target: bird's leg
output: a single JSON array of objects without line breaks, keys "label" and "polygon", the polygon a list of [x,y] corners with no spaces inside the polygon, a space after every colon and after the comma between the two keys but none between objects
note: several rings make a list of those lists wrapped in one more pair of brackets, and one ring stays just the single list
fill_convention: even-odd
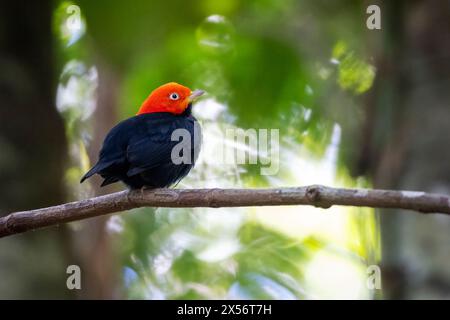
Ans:
[{"label": "bird's leg", "polygon": [[152,189],[147,186],[142,186],[140,189],[141,195],[143,195],[145,191],[150,189]]}]

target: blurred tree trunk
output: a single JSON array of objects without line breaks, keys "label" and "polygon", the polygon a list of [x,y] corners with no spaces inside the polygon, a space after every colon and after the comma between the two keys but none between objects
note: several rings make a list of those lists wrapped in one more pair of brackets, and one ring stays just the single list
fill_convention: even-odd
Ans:
[{"label": "blurred tree trunk", "polygon": [[[87,299],[119,299],[120,295],[117,284],[120,270],[117,261],[116,253],[112,244],[113,237],[108,231],[107,224],[109,216],[94,218],[84,222],[82,230],[73,236],[81,239],[74,239],[78,245],[77,247],[81,254],[81,259],[84,272],[85,286],[81,293],[81,297]],[[94,123],[94,133],[92,142],[89,148],[90,159],[93,165],[97,160],[99,151],[105,137],[109,131],[117,122],[117,117],[116,112],[118,108],[117,101],[120,83],[118,75],[112,71],[110,67],[99,62],[97,65],[99,76],[99,82],[97,106],[93,117]],[[111,185],[100,189],[100,185],[102,180],[97,174],[90,182],[94,188],[95,195],[107,194],[116,191],[121,186]]]},{"label": "blurred tree trunk", "polygon": [[[42,207],[64,202],[64,190],[62,185],[66,148],[65,135],[63,123],[56,110],[54,94],[55,80],[54,59],[52,49],[52,1],[4,1],[0,2],[0,149],[0,214],[4,215],[10,211]],[[64,298],[71,293],[66,287],[66,268],[68,264],[64,246],[66,243],[65,228],[57,229],[50,229],[0,240],[0,298]]]},{"label": "blurred tree trunk", "polygon": [[[450,150],[449,146],[450,130],[450,44],[449,40],[450,20],[450,6],[448,2],[435,0],[426,2],[408,1],[382,2],[383,24],[382,34],[384,46],[382,55],[378,59],[376,84],[368,101],[368,118],[364,132],[365,139],[361,153],[358,173],[370,172],[374,179],[374,188],[408,189],[450,194]],[[450,256],[448,248],[450,244],[450,220],[447,216],[431,215],[407,215],[397,211],[381,215],[382,228],[383,274],[383,293],[385,298],[409,299],[422,298],[450,298]]]}]

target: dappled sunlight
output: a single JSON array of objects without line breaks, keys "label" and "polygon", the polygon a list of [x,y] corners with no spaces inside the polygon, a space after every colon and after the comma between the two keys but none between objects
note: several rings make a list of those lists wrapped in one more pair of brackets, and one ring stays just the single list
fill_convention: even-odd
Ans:
[{"label": "dappled sunlight", "polygon": [[[364,243],[364,247],[359,246],[359,250],[353,253],[361,255],[359,260],[354,261],[347,257],[356,247],[348,243],[349,238],[357,243],[362,236],[361,230],[356,230],[349,225],[353,219],[358,219],[360,212],[355,213],[352,208],[335,206],[328,209],[315,208],[311,206],[293,206],[289,207],[267,207],[255,208],[251,210],[255,220],[269,227],[284,233],[295,239],[301,240],[312,236],[341,248],[342,255],[331,255],[327,257],[326,266],[321,266],[331,270],[340,268],[340,271],[353,276],[345,280],[350,291],[338,290],[332,293],[322,292],[323,282],[319,281],[321,277],[313,278],[306,276],[309,288],[314,292],[316,287],[320,290],[314,295],[318,298],[364,298],[368,294],[364,288],[367,275],[360,272],[355,275],[354,268],[365,268],[367,262],[365,259],[367,250],[371,250],[379,244],[376,242]],[[297,186],[315,184],[322,184],[330,186],[342,186],[351,187],[355,185],[342,185],[337,174],[337,157],[340,140],[340,127],[335,125],[330,143],[326,149],[325,156],[320,159],[309,153],[304,147],[300,146],[293,150],[291,145],[289,150],[283,150],[279,153],[287,158],[282,160],[283,166],[287,166],[288,170],[291,174],[287,184]],[[322,259],[305,266],[305,273],[311,273],[310,268],[317,268],[318,264],[325,263]],[[370,214],[365,218],[370,219],[373,209],[357,209]],[[359,291],[352,291],[354,287],[363,286]],[[339,278],[339,273],[328,276]],[[277,185],[283,185],[281,181],[277,180]],[[371,228],[375,229],[376,225],[372,223]],[[343,265],[345,259],[350,260]],[[334,288],[329,283],[327,287]]]},{"label": "dappled sunlight", "polygon": [[306,290],[311,294],[311,298],[316,299],[367,299],[372,298],[366,285],[367,277],[366,267],[362,264],[357,264],[344,255],[340,255],[325,249],[317,252],[313,257],[311,261],[306,265],[305,284]]},{"label": "dappled sunlight", "polygon": [[75,198],[85,198],[92,195],[92,189],[83,187],[79,184],[80,176],[89,169],[90,163],[87,151],[86,143],[89,139],[88,129],[86,131],[87,121],[95,111],[97,102],[98,73],[95,66],[87,67],[83,62],[76,60],[71,60],[66,63],[60,76],[56,97],[56,107],[65,120],[66,130],[66,136],[68,140],[70,163],[66,171],[66,183],[68,188]]},{"label": "dappled sunlight", "polygon": [[93,66],[89,68],[80,61],[75,60],[71,60],[64,67],[60,77],[60,82],[58,86],[56,98],[56,104],[59,112],[66,114],[70,121],[74,121],[79,118],[81,120],[87,120],[95,110],[97,99],[96,91],[98,84],[98,74],[97,69]]},{"label": "dappled sunlight", "polygon": [[375,78],[376,70],[374,66],[364,61],[348,48],[347,44],[343,41],[338,41],[335,46],[334,45],[331,61],[334,64],[338,66],[338,84],[344,89],[349,90],[357,94],[360,94],[370,89]]},{"label": "dappled sunlight", "polygon": [[200,120],[207,120],[214,121],[218,120],[221,115],[227,108],[224,104],[219,102],[213,98],[210,97],[199,101],[195,104],[195,109],[194,107],[193,114]]},{"label": "dappled sunlight", "polygon": [[199,26],[196,31],[197,40],[200,46],[201,47],[209,52],[216,53],[224,53],[233,49],[233,37],[234,29],[232,25],[227,18],[221,15],[216,14],[207,17]]},{"label": "dappled sunlight", "polygon": [[230,257],[234,254],[238,252],[240,248],[240,244],[236,239],[232,238],[228,238],[220,239],[220,238],[209,244],[207,248],[197,254],[197,257],[201,260],[208,262],[215,262],[222,261]]},{"label": "dappled sunlight", "polygon": [[[86,61],[86,57],[82,52],[87,48],[83,37],[87,31],[86,21],[79,6],[70,1],[62,1],[55,11],[53,19],[54,31],[58,40],[58,49],[65,59],[58,82],[55,101],[57,109],[65,121],[65,129],[69,154],[65,176],[65,183],[71,199],[88,198],[94,194],[91,186],[80,186],[79,181],[81,176],[91,165],[87,150],[87,145],[91,139],[89,120],[97,108],[98,71],[96,66]],[[71,224],[71,227],[78,230],[81,224]]]},{"label": "dappled sunlight", "polygon": [[82,37],[83,37],[86,31],[86,23],[84,17],[82,16],[80,8],[71,1],[63,1],[56,10],[54,14],[54,23],[56,31],[59,36],[59,40],[63,43],[65,47],[69,47],[73,45]]}]

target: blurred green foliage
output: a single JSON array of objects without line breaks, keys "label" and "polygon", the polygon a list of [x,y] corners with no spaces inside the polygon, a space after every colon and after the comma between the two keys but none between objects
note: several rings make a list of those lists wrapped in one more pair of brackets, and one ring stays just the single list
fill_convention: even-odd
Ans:
[{"label": "blurred green foliage", "polygon": [[[212,182],[216,186],[275,186],[306,183],[303,174],[315,175],[317,184],[325,173],[333,176],[331,183],[354,186],[360,183],[348,176],[345,155],[351,153],[353,140],[346,138],[361,119],[358,111],[359,97],[371,88],[375,75],[375,69],[364,54],[361,29],[364,25],[361,8],[349,0],[342,3],[268,0],[172,1],[81,1],[62,2],[55,12],[55,31],[60,40],[60,58],[67,63],[75,60],[82,64],[78,71],[61,75],[60,85],[67,87],[70,76],[79,83],[77,97],[85,97],[62,111],[67,121],[68,135],[79,157],[74,167],[86,166],[84,142],[91,129],[79,108],[95,96],[87,90],[95,85],[96,77],[88,77],[90,68],[100,64],[113,70],[121,78],[120,118],[132,116],[151,90],[165,82],[176,81],[191,87],[206,89],[209,98],[226,108],[214,119],[202,119],[202,110],[194,110],[203,123],[228,124],[238,127],[279,129],[282,147],[281,154],[294,154],[286,159],[282,157],[280,173],[273,178],[259,175],[260,165],[242,165],[234,177],[226,174],[220,165],[200,165],[185,181],[186,185],[200,187]],[[378,258],[378,231],[373,211],[341,213],[343,232],[353,240],[334,243],[333,237],[315,229],[294,236],[271,226],[270,219],[262,222],[251,215],[251,210],[161,209],[140,209],[123,217],[120,236],[123,277],[127,296],[131,298],[168,298],[183,299],[206,298],[309,298],[313,296],[305,287],[304,270],[318,251],[329,250],[331,244],[342,247],[343,257],[358,255],[361,265],[374,263]],[[64,28],[67,6],[78,4],[82,12],[83,34],[73,44]],[[326,163],[325,167],[316,167],[312,173],[298,161],[304,158],[311,164]],[[272,219],[290,219],[279,208],[272,208]],[[334,147],[337,151],[337,160],[329,156]],[[298,208],[298,215],[302,215],[304,208]],[[70,179],[77,180],[73,170]]]}]

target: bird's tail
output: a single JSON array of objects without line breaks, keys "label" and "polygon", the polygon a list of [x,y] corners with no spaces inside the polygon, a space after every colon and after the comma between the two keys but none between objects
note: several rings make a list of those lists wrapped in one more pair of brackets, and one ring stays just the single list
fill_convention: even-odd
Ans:
[{"label": "bird's tail", "polygon": [[98,172],[98,164],[93,167],[81,178],[80,183],[82,183],[87,179]]}]

